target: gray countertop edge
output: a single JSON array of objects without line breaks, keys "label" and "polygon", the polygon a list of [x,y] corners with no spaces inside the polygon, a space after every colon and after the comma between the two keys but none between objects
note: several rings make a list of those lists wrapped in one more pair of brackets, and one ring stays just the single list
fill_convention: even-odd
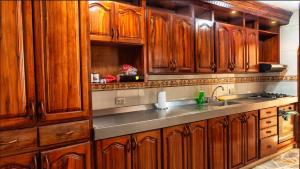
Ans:
[{"label": "gray countertop edge", "polygon": [[126,135],[158,129],[182,124],[204,120],[235,114],[257,110],[272,107],[284,106],[284,105],[296,103],[298,102],[298,97],[289,97],[287,98],[279,99],[262,101],[258,102],[244,103],[218,108],[219,109],[208,110],[204,112],[201,112],[197,110],[190,112],[177,116],[173,116],[167,117],[148,120],[139,121],[135,122],[122,124],[118,124],[100,128],[95,127],[98,125],[94,123],[94,136],[94,140],[98,140]]}]

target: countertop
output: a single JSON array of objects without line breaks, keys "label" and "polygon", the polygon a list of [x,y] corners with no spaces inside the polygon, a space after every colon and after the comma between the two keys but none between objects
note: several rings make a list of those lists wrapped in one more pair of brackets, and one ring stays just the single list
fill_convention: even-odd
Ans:
[{"label": "countertop", "polygon": [[235,104],[226,106],[218,106],[208,105],[198,106],[193,104],[191,105],[186,105],[175,107],[170,108],[164,111],[156,110],[149,110],[137,111],[125,113],[114,115],[110,115],[99,117],[93,117],[94,136],[94,140],[96,140],[114,137],[130,134],[172,126],[182,124],[214,118],[228,115],[240,113],[278,106],[281,106],[298,102],[298,97],[284,97],[286,98],[274,99],[265,99],[261,98],[257,99],[252,99],[246,98],[233,100],[231,101],[239,103]]}]

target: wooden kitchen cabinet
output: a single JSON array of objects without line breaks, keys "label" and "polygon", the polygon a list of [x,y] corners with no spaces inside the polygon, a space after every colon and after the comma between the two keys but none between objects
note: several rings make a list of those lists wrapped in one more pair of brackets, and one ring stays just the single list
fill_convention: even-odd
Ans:
[{"label": "wooden kitchen cabinet", "polygon": [[194,21],[191,17],[178,15],[173,15],[173,25],[172,27],[173,31],[172,36],[173,34],[173,45],[172,49],[174,50],[173,54],[174,60],[174,71],[179,72],[194,72],[194,41]]},{"label": "wooden kitchen cabinet", "polygon": [[110,42],[114,40],[115,33],[114,26],[114,3],[110,1],[94,1],[89,3],[89,7],[90,31],[90,36],[91,40],[96,40]]},{"label": "wooden kitchen cabinet", "polygon": [[172,24],[171,15],[168,13],[157,10],[152,9],[150,10],[151,9],[147,10],[147,15],[148,39],[147,37],[148,43],[147,42],[148,48],[148,53],[149,61],[148,59],[149,68],[149,72],[152,73],[161,73],[172,72],[173,67],[172,52],[172,41],[171,37],[172,31]]},{"label": "wooden kitchen cabinet", "polygon": [[246,71],[249,72],[259,72],[259,38],[258,31],[253,29],[246,29]]},{"label": "wooden kitchen cabinet", "polygon": [[80,144],[61,148],[42,152],[41,155],[41,168],[44,169],[71,169],[69,168],[76,169],[91,169],[90,144],[89,142],[81,144]]},{"label": "wooden kitchen cabinet", "polygon": [[0,45],[0,92],[0,130],[33,126],[35,122],[36,117],[35,104],[36,100],[35,93],[34,56],[33,49],[33,39],[32,16],[32,3],[29,1],[1,1],[0,4],[0,28],[1,32]]},{"label": "wooden kitchen cabinet", "polygon": [[258,147],[259,141],[259,128],[258,124],[259,122],[258,111],[253,111],[245,113],[244,136],[245,142],[244,140],[245,148],[245,153],[244,151],[245,157],[245,165],[246,165],[255,161],[258,159],[259,154],[258,149],[259,151],[259,145]]},{"label": "wooden kitchen cabinet", "polygon": [[162,160],[161,157],[162,151],[160,130],[153,130],[155,131],[151,131],[140,133],[135,134],[132,136],[133,142],[132,149],[133,163],[133,167],[131,168],[140,169],[161,169]]},{"label": "wooden kitchen cabinet", "polygon": [[232,169],[236,169],[241,168],[244,164],[244,122],[245,122],[242,114],[235,114],[229,116],[229,168]]},{"label": "wooden kitchen cabinet", "polygon": [[0,158],[0,169],[37,169],[39,168],[38,165],[37,153],[26,153],[28,154],[23,154],[12,156],[11,156]]},{"label": "wooden kitchen cabinet", "polygon": [[215,30],[215,41],[216,47],[215,45],[216,51],[217,70],[217,72],[222,73],[228,72],[232,70],[232,65],[230,61],[230,58],[232,54],[230,33],[231,25],[224,24],[220,23],[216,23]]},{"label": "wooden kitchen cabinet", "polygon": [[88,5],[86,1],[34,1],[35,41],[35,50],[37,83],[38,111],[40,115],[40,120],[44,122],[63,120],[75,118],[89,117],[89,79],[88,69],[89,47],[88,21]]},{"label": "wooden kitchen cabinet", "polygon": [[220,118],[216,118],[208,120],[208,137],[209,157],[209,168],[212,169],[227,169],[228,167],[228,127],[229,123],[227,117],[218,117]]},{"label": "wooden kitchen cabinet", "polygon": [[137,6],[126,4],[114,2],[104,1],[94,1],[89,3],[90,25],[90,36],[92,41],[109,42],[129,43],[138,44],[144,44],[144,38],[145,26],[144,27],[145,18],[144,20],[145,13],[143,8]]},{"label": "wooden kitchen cabinet", "polygon": [[196,60],[196,71],[202,73],[212,73],[216,71],[216,66],[214,52],[214,23],[211,21],[199,19],[196,19],[195,24],[195,48],[196,54],[195,52]]},{"label": "wooden kitchen cabinet", "polygon": [[245,32],[243,27],[236,26],[232,26],[230,31],[231,35],[232,47],[231,46],[232,52],[230,56],[230,63],[232,66],[232,70],[230,71],[237,72],[245,72],[245,61],[246,57],[245,44]]}]

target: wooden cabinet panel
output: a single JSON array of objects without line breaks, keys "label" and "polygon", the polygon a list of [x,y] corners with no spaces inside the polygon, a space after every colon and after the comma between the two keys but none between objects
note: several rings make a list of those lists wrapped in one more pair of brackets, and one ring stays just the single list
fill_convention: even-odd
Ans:
[{"label": "wooden cabinet panel", "polygon": [[0,132],[0,157],[4,155],[13,153],[17,152],[26,151],[31,151],[36,149],[37,147],[37,129],[35,128],[26,128],[28,129],[16,130],[11,130]]},{"label": "wooden cabinet panel", "polygon": [[75,145],[52,150],[43,152],[41,154],[41,158],[42,168],[45,169],[91,169],[90,144],[91,143],[85,143],[83,144]]},{"label": "wooden cabinet panel", "polygon": [[91,40],[105,41],[109,42],[113,40],[115,36],[114,23],[114,3],[107,1],[99,1],[95,2],[91,2],[89,5],[89,9],[90,27],[90,34]]},{"label": "wooden cabinet panel", "polygon": [[258,137],[259,129],[258,124],[259,120],[258,115],[258,111],[251,111],[253,112],[249,112],[245,113],[245,132],[244,137],[245,135],[245,143],[244,141],[245,147],[245,165],[246,165],[257,160],[258,158]]},{"label": "wooden cabinet panel", "polygon": [[227,147],[228,145],[228,119],[225,117],[218,117],[220,118],[216,118],[208,120],[208,134],[209,160],[209,168],[212,169],[227,169],[228,167]]},{"label": "wooden cabinet panel", "polygon": [[148,20],[147,18],[148,35],[148,39],[147,37],[148,43],[147,42],[148,48],[148,52],[149,72],[152,73],[158,73],[171,72],[172,59],[172,52],[171,48],[172,44],[171,34],[172,30],[172,23],[170,14],[156,10],[150,9],[147,12]]},{"label": "wooden cabinet panel", "polygon": [[174,44],[173,43],[172,49],[174,50],[173,54],[175,67],[175,71],[182,72],[193,72],[194,70],[194,40],[194,21],[191,17],[177,15],[173,15],[173,27],[172,25],[173,33],[172,31],[173,38],[172,40]]},{"label": "wooden cabinet panel", "polygon": [[178,125],[180,126],[176,126],[163,129],[163,134],[164,164],[164,169],[184,169],[188,168],[187,163],[188,158],[187,151],[187,140],[188,142],[187,136],[187,132],[186,125]]},{"label": "wooden cabinet panel", "polygon": [[188,150],[190,157],[188,156],[188,164],[190,169],[206,169],[208,168],[207,159],[208,161],[207,154],[207,121],[201,121],[199,122],[195,122],[190,124],[190,140],[189,152]]},{"label": "wooden cabinet panel", "polygon": [[270,127],[278,125],[277,124],[277,116],[273,116],[275,117],[272,117],[260,120],[260,129],[264,129]]},{"label": "wooden cabinet panel", "polygon": [[229,116],[229,168],[232,169],[241,168],[244,164],[244,123],[243,119],[242,114],[237,114]]},{"label": "wooden cabinet panel", "polygon": [[216,23],[215,33],[216,43],[215,41],[216,47],[216,55],[217,67],[217,71],[221,73],[230,71],[230,58],[232,54],[231,49],[230,29],[230,26],[224,24],[218,23]]},{"label": "wooden cabinet panel", "polygon": [[121,137],[114,138],[98,141],[96,142],[97,150],[96,149],[97,167],[99,169],[131,169],[131,137],[129,136],[125,136]]},{"label": "wooden cabinet panel", "polygon": [[265,128],[267,129],[260,130],[260,139],[261,139],[275,135],[277,135],[277,126],[272,126],[274,127]]},{"label": "wooden cabinet panel", "polygon": [[234,72],[245,72],[245,35],[244,28],[236,26],[232,26],[231,29],[232,47],[231,63],[233,68],[232,68]]},{"label": "wooden cabinet panel", "polygon": [[161,139],[160,130],[154,130],[156,131],[152,131],[135,134],[132,136],[134,141],[132,146],[133,152],[133,168],[138,169],[161,169],[161,152],[162,154],[161,145]]},{"label": "wooden cabinet panel", "polygon": [[273,108],[268,108],[260,110],[260,119],[264,119],[270,117],[277,116],[277,107],[271,107]]},{"label": "wooden cabinet panel", "polygon": [[115,18],[116,38],[117,38],[119,42],[139,43],[143,43],[144,33],[144,28],[145,30],[144,23],[144,9],[141,7],[136,7],[136,6],[119,3],[115,3]]},{"label": "wooden cabinet panel", "polygon": [[37,154],[35,153],[27,153],[29,154],[24,154],[12,156],[0,158],[0,169],[38,169],[37,158]]},{"label": "wooden cabinet panel", "polygon": [[261,138],[260,145],[260,156],[261,158],[265,157],[274,153],[276,153],[277,149],[278,139],[278,135],[276,135],[271,137],[270,137],[262,139]]},{"label": "wooden cabinet panel", "polygon": [[32,126],[35,118],[35,89],[34,64],[33,41],[32,16],[32,3],[29,1],[0,1],[0,33],[1,31],[0,40],[0,89],[1,93],[0,98],[0,130],[11,128],[17,129],[16,128],[28,126]]},{"label": "wooden cabinet panel", "polygon": [[50,121],[59,120],[82,117],[87,117],[89,114],[89,92],[88,87],[89,83],[88,76],[89,39],[88,34],[88,26],[86,20],[88,20],[88,5],[86,1],[34,1],[34,14],[36,38],[35,40],[36,44],[35,52],[36,52],[36,64],[38,95],[39,104],[38,105],[42,121]]},{"label": "wooden cabinet panel", "polygon": [[257,30],[247,29],[246,30],[246,67],[246,71],[249,72],[259,72],[259,37],[258,32]]},{"label": "wooden cabinet panel", "polygon": [[216,69],[216,65],[214,57],[214,25],[212,21],[203,20],[199,19],[196,19],[196,23],[195,28],[196,35],[195,39],[196,39],[195,43],[196,59],[196,68],[197,72],[208,73],[214,72]]},{"label": "wooden cabinet panel", "polygon": [[72,122],[45,126],[39,127],[39,145],[42,146],[50,145],[55,144],[73,141],[76,140],[84,139],[88,139],[90,135],[89,130],[89,122],[90,121],[86,120],[84,121]]}]

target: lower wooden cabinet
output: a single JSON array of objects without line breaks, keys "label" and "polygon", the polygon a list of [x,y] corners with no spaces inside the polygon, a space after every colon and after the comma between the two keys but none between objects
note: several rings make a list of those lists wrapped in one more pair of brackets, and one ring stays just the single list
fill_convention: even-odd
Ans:
[{"label": "lower wooden cabinet", "polygon": [[194,169],[207,169],[207,140],[206,142],[207,136],[207,125],[206,121],[197,122],[183,125],[166,128],[163,129],[163,136],[164,158],[164,169],[185,169],[189,168]]},{"label": "lower wooden cabinet", "polygon": [[130,135],[98,141],[96,143],[97,149],[96,151],[97,169],[132,169],[130,168],[139,169],[161,169],[161,141],[160,130],[152,131]]},{"label": "lower wooden cabinet", "polygon": [[12,156],[0,158],[0,169],[38,169],[39,167],[38,168],[37,158],[38,158],[36,153],[27,153],[29,154],[24,154]]},{"label": "lower wooden cabinet", "polygon": [[258,127],[259,120],[258,111],[253,111],[245,113],[245,127],[244,131],[245,131],[244,137],[245,141],[245,165],[246,165],[255,161],[258,160],[259,156],[259,125]]},{"label": "lower wooden cabinet", "polygon": [[44,169],[91,169],[90,143],[88,142],[86,143],[81,144],[60,148],[48,151],[41,152],[41,168]]}]

